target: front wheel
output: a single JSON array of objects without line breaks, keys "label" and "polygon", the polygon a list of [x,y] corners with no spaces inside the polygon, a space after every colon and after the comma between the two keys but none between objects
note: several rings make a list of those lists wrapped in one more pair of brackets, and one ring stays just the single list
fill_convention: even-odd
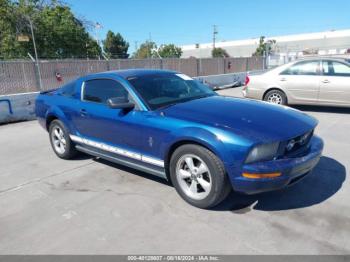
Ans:
[{"label": "front wheel", "polygon": [[276,90],[272,90],[267,93],[264,98],[264,101],[266,101],[273,104],[287,105],[287,98],[284,92],[283,92],[279,90],[275,89]]},{"label": "front wheel", "polygon": [[50,123],[49,129],[49,133],[51,145],[54,151],[57,156],[63,159],[71,159],[77,154],[77,150],[76,150],[74,145],[69,136],[69,133],[62,122],[59,120],[55,120]]},{"label": "front wheel", "polygon": [[211,208],[223,201],[231,191],[231,186],[229,182],[222,162],[217,156],[207,149],[197,145],[187,144],[176,149],[171,158],[170,163],[170,173],[171,179],[175,188],[181,197],[190,204],[200,208]]}]

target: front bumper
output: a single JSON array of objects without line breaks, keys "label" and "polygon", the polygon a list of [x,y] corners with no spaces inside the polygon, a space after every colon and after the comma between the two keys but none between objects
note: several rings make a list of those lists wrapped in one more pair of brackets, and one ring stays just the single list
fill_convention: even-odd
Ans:
[{"label": "front bumper", "polygon": [[280,189],[292,185],[308,174],[317,164],[321,156],[323,148],[323,141],[319,137],[315,136],[310,140],[310,147],[307,154],[301,157],[281,159],[244,165],[242,169],[242,173],[250,173],[259,174],[281,172],[280,176],[273,178],[248,178],[241,176],[237,176],[232,179],[232,184],[235,191],[249,194],[253,194]]}]

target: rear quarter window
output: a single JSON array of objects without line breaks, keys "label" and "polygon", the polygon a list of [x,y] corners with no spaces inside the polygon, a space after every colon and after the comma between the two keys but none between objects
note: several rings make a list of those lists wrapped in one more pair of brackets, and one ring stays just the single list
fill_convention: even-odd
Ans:
[{"label": "rear quarter window", "polygon": [[114,80],[106,79],[95,79],[93,80],[89,80],[84,83],[83,98],[84,101],[88,101],[98,103],[106,104],[109,98],[120,97],[131,99],[126,89],[118,82]]}]

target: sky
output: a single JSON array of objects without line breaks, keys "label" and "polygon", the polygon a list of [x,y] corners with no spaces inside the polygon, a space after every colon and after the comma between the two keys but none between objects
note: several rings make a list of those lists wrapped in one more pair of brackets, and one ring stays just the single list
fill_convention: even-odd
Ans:
[{"label": "sky", "polygon": [[131,52],[144,41],[150,39],[158,44],[173,43],[177,45],[212,42],[213,25],[217,25],[218,33],[217,37],[218,41],[224,41],[253,38],[264,36],[273,36],[324,31],[331,30],[350,29],[350,0],[250,0],[65,0],[77,16],[91,21],[100,23],[103,27],[97,32],[91,33],[103,40],[107,31],[120,32],[129,43]]}]

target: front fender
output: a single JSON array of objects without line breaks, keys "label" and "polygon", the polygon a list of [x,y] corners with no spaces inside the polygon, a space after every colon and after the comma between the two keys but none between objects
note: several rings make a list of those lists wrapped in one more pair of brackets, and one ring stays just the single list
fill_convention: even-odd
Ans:
[{"label": "front fender", "polygon": [[235,161],[240,162],[245,158],[247,151],[248,146],[245,141],[238,140],[236,137],[226,133],[221,130],[207,130],[202,128],[196,127],[187,127],[178,129],[171,132],[167,138],[161,145],[161,155],[163,155],[165,160],[170,158],[170,154],[174,147],[178,144],[184,142],[191,142],[199,144],[209,149],[222,160],[225,166],[234,164]]}]

